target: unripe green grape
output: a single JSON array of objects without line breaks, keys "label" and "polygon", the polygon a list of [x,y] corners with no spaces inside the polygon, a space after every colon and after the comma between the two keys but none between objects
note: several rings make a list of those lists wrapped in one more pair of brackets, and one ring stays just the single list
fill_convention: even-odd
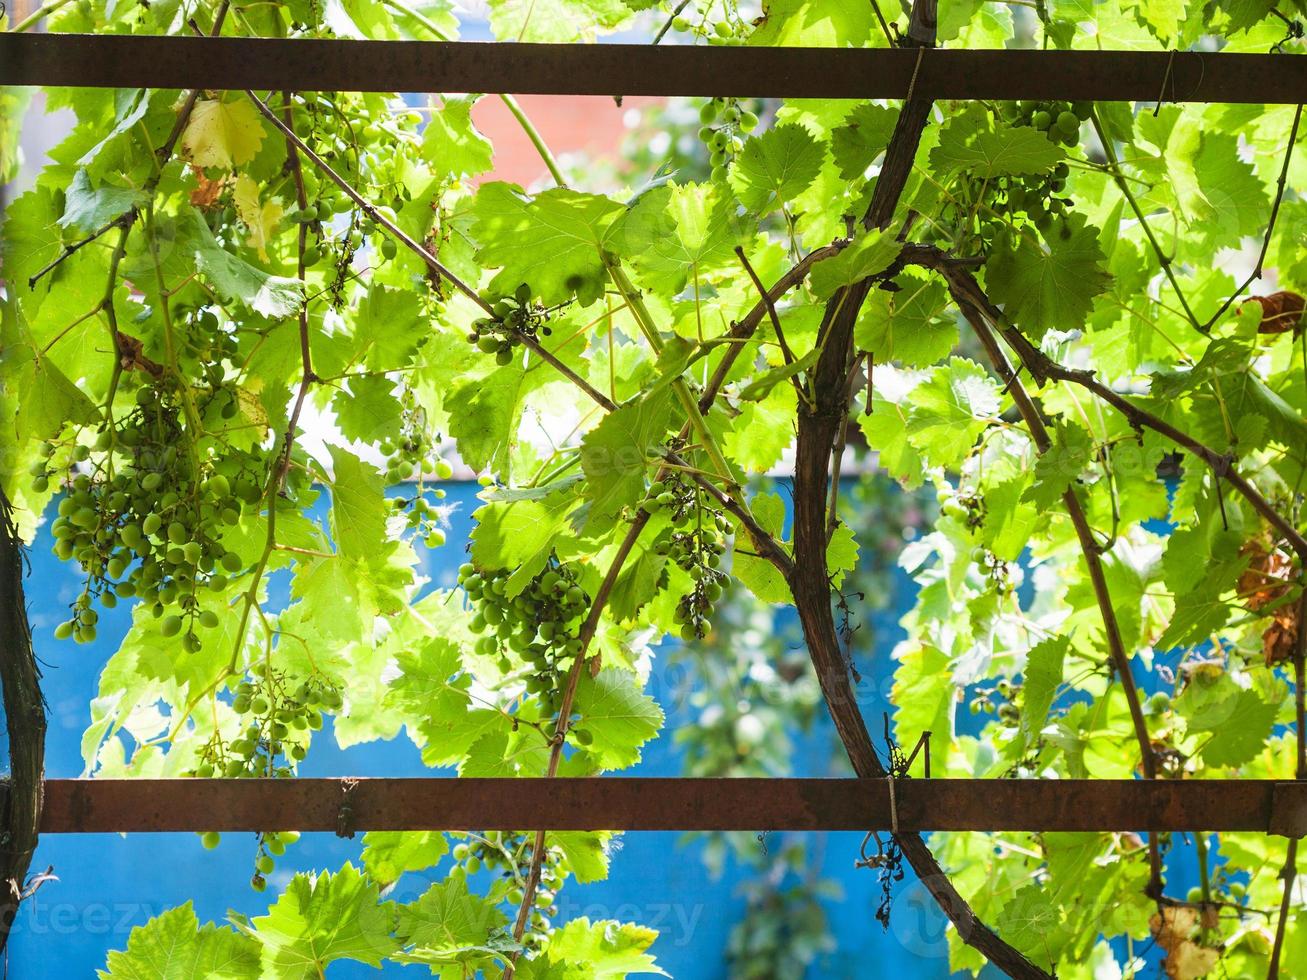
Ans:
[{"label": "unripe green grape", "polygon": [[76,642],[86,644],[93,643],[98,635],[95,626],[91,625],[83,625],[76,630],[75,639]]},{"label": "unripe green grape", "polygon": [[213,831],[202,833],[201,838],[202,846],[208,850],[212,850],[218,847],[221,839],[220,833]]},{"label": "unripe green grape", "polygon": [[198,620],[199,624],[207,629],[211,629],[216,628],[219,624],[219,618],[216,612],[210,609],[205,609],[199,615]]},{"label": "unripe green grape", "polygon": [[710,100],[701,107],[699,114],[701,124],[705,126],[709,126],[717,120],[719,111],[719,106],[716,100]]},{"label": "unripe green grape", "polygon": [[271,873],[275,867],[275,863],[272,857],[266,854],[260,854],[255,861],[255,866],[260,874],[266,875]]},{"label": "unripe green grape", "polygon": [[75,622],[70,620],[61,623],[56,626],[54,630],[54,635],[56,639],[63,640],[70,638],[73,634]]},{"label": "unripe green grape", "polygon": [[233,574],[238,572],[244,567],[244,563],[238,554],[234,552],[226,552],[221,559],[221,566],[228,572]]},{"label": "unripe green grape", "polygon": [[1052,120],[1050,113],[1044,110],[1038,110],[1031,117],[1031,125],[1035,128],[1041,130],[1047,130],[1051,124]]}]

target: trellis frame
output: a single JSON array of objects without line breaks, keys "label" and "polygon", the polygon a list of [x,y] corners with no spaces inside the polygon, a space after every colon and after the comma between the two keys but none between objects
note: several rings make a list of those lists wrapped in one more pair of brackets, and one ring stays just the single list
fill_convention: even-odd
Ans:
[{"label": "trellis frame", "polygon": [[[1307,58],[1292,55],[1131,52],[968,51],[919,48],[862,50],[830,49],[414,42],[110,35],[0,34],[0,85],[506,93],[510,94],[965,99],[1077,99],[1108,101],[1299,103],[1307,99]],[[353,833],[355,829],[558,829],[777,829],[1254,831],[1296,837],[1307,835],[1307,782],[1260,780],[1158,781],[897,779],[894,793],[884,780],[615,779],[46,780],[42,833],[294,829]]]}]

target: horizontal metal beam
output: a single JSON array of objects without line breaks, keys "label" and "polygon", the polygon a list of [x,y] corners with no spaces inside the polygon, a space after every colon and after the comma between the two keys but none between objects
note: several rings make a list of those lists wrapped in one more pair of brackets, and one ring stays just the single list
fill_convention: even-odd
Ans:
[{"label": "horizontal metal beam", "polygon": [[[618,777],[577,779],[496,779],[486,778],[47,780],[42,833],[298,830],[305,831],[404,830],[888,830],[893,824],[889,787],[884,780],[830,779],[672,779]],[[904,831],[1249,831],[1301,835],[1307,832],[1307,784],[1264,780],[1189,781],[905,779],[896,783],[897,826]]]},{"label": "horizontal metal beam", "polygon": [[1307,99],[1307,58],[1296,55],[1180,52],[903,49],[848,49],[396,41],[0,33],[0,84],[15,85],[349,91],[524,93],[568,95],[733,96],[832,98],[904,98],[910,91],[937,99],[1042,99],[1249,103],[1294,103]]}]

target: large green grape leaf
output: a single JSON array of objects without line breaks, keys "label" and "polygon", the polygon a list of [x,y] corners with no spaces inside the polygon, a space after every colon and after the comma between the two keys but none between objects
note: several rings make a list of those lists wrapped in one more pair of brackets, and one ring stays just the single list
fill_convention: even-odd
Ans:
[{"label": "large green grape leaf", "polygon": [[1107,285],[1109,277],[1102,267],[1104,257],[1099,246],[1099,231],[1078,218],[1068,219],[1069,236],[1053,234],[1051,242],[1042,243],[1023,233],[1014,248],[998,251],[986,266],[986,282],[993,300],[1002,305],[1006,314],[1030,337],[1039,338],[1048,330],[1083,329],[1094,299]]},{"label": "large green grape leaf", "polygon": [[124,213],[142,201],[142,195],[138,189],[106,182],[94,187],[85,168],[78,170],[65,193],[65,206],[63,215],[59,220],[60,226],[74,228],[88,233],[96,230]]},{"label": "large green grape leaf", "polygon": [[751,211],[761,213],[784,205],[806,189],[816,179],[826,155],[826,148],[803,126],[792,123],[775,126],[760,136],[750,137],[736,159],[729,178],[742,204]]},{"label": "large green grape leaf", "polygon": [[707,266],[730,258],[738,236],[734,224],[733,201],[723,186],[718,184],[678,184],[670,181],[641,195],[613,226],[607,240],[607,245],[632,264],[644,282],[659,292],[676,293]]},{"label": "large green grape leaf", "polygon": [[1279,705],[1268,701],[1258,691],[1240,688],[1223,673],[1213,681],[1200,672],[1175,702],[1176,712],[1186,720],[1188,732],[1199,734],[1198,753],[1207,765],[1219,767],[1237,767],[1249,761],[1261,751],[1273,728]]},{"label": "large green grape leaf", "polygon": [[487,172],[492,168],[492,144],[476,128],[471,119],[471,110],[476,101],[474,97],[444,98],[439,108],[431,113],[429,122],[423,132],[422,151],[424,158],[439,172],[454,176],[471,176]]},{"label": "large green grape leaf", "polygon": [[558,42],[589,41],[618,27],[631,12],[621,0],[489,0],[491,30],[500,41],[535,42]]},{"label": "large green grape leaf", "polygon": [[223,296],[243,303],[255,312],[272,318],[289,317],[297,312],[303,299],[303,285],[296,279],[269,274],[227,251],[216,240],[199,210],[190,209],[190,221],[185,223],[177,245],[192,255],[196,266]]},{"label": "large green grape leaf", "polygon": [[580,917],[569,922],[551,936],[545,955],[550,963],[562,967],[547,974],[553,980],[600,980],[606,978],[621,980],[631,974],[668,976],[646,952],[657,937],[656,931],[631,923],[621,923],[610,920],[591,922],[588,918]]},{"label": "large green grape leaf", "polygon": [[[733,555],[732,573],[761,601],[771,603],[787,603],[792,601],[792,595],[784,578],[771,562],[754,554],[747,546],[736,549]],[[785,520],[785,505],[779,494],[766,492],[757,494],[750,502],[751,512],[761,527],[775,538],[780,539]],[[737,525],[737,541],[747,541],[747,533]]]},{"label": "large green grape leaf", "polygon": [[653,699],[643,693],[637,675],[614,667],[606,667],[593,677],[583,670],[575,698],[575,709],[582,716],[577,726],[588,731],[594,738],[589,750],[603,769],[620,769],[633,765],[640,760],[640,746],[656,735],[663,722],[663,713]]},{"label": "large green grape leaf", "polygon": [[507,922],[505,915],[485,898],[469,892],[465,875],[456,872],[445,881],[434,884],[415,902],[400,907],[398,933],[406,943],[416,947],[405,962],[458,963],[472,971],[478,963],[485,965],[489,954],[496,951],[486,944]]},{"label": "large green grape leaf", "polygon": [[261,977],[279,980],[318,980],[328,965],[343,958],[379,967],[384,959],[399,949],[399,942],[395,937],[395,903],[379,901],[379,886],[347,862],[337,873],[325,872],[316,875],[296,874],[266,915],[254,918],[249,924],[236,923],[261,944]]},{"label": "large green grape leaf", "polygon": [[260,947],[256,941],[231,929],[208,923],[201,927],[190,902],[164,912],[132,931],[125,951],[110,951],[106,970],[97,971],[100,980],[253,980],[260,977]]},{"label": "large green grape leaf", "polygon": [[1023,699],[1020,723],[1021,738],[1028,745],[1035,741],[1043,728],[1058,688],[1062,681],[1064,660],[1069,644],[1068,637],[1051,637],[1036,645],[1028,651],[1023,672]]},{"label": "large green grape leaf", "polygon": [[834,294],[837,289],[859,282],[863,279],[887,269],[899,255],[901,247],[893,232],[878,230],[864,233],[856,240],[837,254],[814,264],[809,276],[809,281],[815,295],[824,299]]},{"label": "large green grape leaf", "polygon": [[862,47],[871,36],[874,22],[870,4],[847,3],[842,0],[766,0],[762,5],[763,15],[754,31],[749,35],[748,43],[752,45],[814,47]]},{"label": "large green grape leaf", "polygon": [[625,507],[633,505],[643,496],[650,457],[662,442],[671,420],[671,393],[665,388],[626,404],[609,414],[582,439],[581,460],[587,483],[587,496],[590,506],[587,522],[599,522],[596,526],[615,516]]},{"label": "large green grape leaf", "polygon": [[895,279],[898,291],[875,290],[868,297],[855,325],[855,342],[858,348],[872,353],[877,364],[894,361],[909,367],[927,367],[945,357],[959,341],[957,321],[949,308],[947,292],[939,281],[912,274],[903,274]]},{"label": "large green grape leaf", "polygon": [[895,126],[898,115],[897,109],[872,103],[861,103],[851,110],[842,125],[833,129],[831,135],[832,153],[842,179],[851,180],[861,178],[871,164],[885,149]]},{"label": "large green grape leaf", "polygon": [[333,464],[332,499],[331,511],[333,538],[341,554],[364,559],[371,558],[384,538],[387,512],[381,478],[376,469],[353,454],[337,447],[330,447]]},{"label": "large green grape leaf", "polygon": [[1028,126],[1011,126],[999,130],[987,129],[977,130],[974,116],[959,114],[941,128],[938,145],[931,151],[931,165],[942,171],[963,170],[982,178],[1013,175],[1046,173],[1065,157],[1065,152],[1049,140],[1043,132]]},{"label": "large green grape leaf", "polygon": [[364,848],[361,857],[365,870],[372,879],[384,884],[396,881],[404,872],[425,870],[437,866],[449,849],[448,840],[441,831],[373,831],[363,834]]},{"label": "large green grape leaf", "polygon": [[923,383],[912,389],[909,398],[911,407],[905,426],[907,441],[925,454],[933,465],[957,467],[999,409],[999,389],[997,383],[977,364],[964,358],[952,358],[947,363],[937,366]]},{"label": "large green grape leaf", "polygon": [[530,198],[518,186],[501,182],[483,184],[472,207],[476,219],[471,232],[479,244],[478,259],[486,267],[501,267],[490,283],[491,292],[508,295],[526,282],[541,302],[552,305],[577,297],[584,306],[600,298],[606,278],[602,253],[605,235],[621,206],[605,197],[556,187]]},{"label": "large green grape leaf", "polygon": [[475,514],[476,525],[472,532],[471,557],[482,569],[513,569],[505,594],[508,599],[516,596],[543,566],[559,537],[567,532],[569,514],[579,502],[574,494],[565,489],[544,498],[492,502],[481,508]]}]

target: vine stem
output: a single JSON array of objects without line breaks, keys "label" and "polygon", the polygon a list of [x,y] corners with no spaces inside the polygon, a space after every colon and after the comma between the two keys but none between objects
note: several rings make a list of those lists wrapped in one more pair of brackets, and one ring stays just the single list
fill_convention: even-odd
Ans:
[{"label": "vine stem", "polygon": [[1051,359],[1022,335],[986,295],[969,271],[942,258],[937,250],[913,247],[905,250],[906,260],[940,272],[957,301],[965,300],[980,311],[987,320],[995,325],[1031,376],[1040,384],[1049,379],[1080,385],[1114,407],[1136,428],[1150,428],[1205,462],[1219,478],[1226,481],[1273,527],[1281,534],[1303,561],[1307,563],[1307,539],[1289,520],[1279,513],[1259,490],[1237,470],[1233,457],[1218,452],[1161,418],[1149,412],[1100,382],[1092,371],[1068,368]]},{"label": "vine stem", "polygon": [[495,317],[492,306],[475,290],[445,266],[429,251],[383,214],[309,146],[261,99],[251,90],[245,90],[246,95],[262,115],[301,153],[335,184],[371,219],[424,261],[431,271],[448,282],[491,317]]},{"label": "vine stem", "polygon": [[[1103,568],[1100,552],[1080,499],[1069,485],[1062,495],[1063,504],[1073,524],[1100,612],[1112,662],[1127,700],[1135,736],[1141,754],[1141,768],[1145,779],[1157,779],[1156,760],[1138,692]],[[1045,454],[1052,445],[1040,413],[1006,358],[997,340],[979,309],[966,299],[955,295],[955,299],[1006,386],[1031,435],[1039,454]],[[1160,849],[1155,834],[1149,834],[1150,880],[1145,893],[1156,901],[1161,899],[1163,886]]]},{"label": "vine stem", "polygon": [[[473,289],[450,271],[424,247],[378,211],[368,200],[309,147],[252,91],[244,90],[247,96],[261,113],[309,160],[380,226],[423,260],[433,272],[447,280],[491,317],[495,316],[492,306]],[[786,557],[784,550],[757,522],[744,504],[733,496],[724,494],[704,476],[696,475],[695,480],[727,510],[737,517],[763,552]],[[518,333],[521,342],[599,405],[609,411],[616,410],[616,404],[543,347],[537,340],[524,333]],[[673,462],[685,463],[678,457],[671,457]]]},{"label": "vine stem", "polygon": [[[864,778],[885,778],[889,773],[873,746],[850,680],[850,668],[841,646],[832,611],[831,583],[827,561],[827,485],[830,459],[841,421],[849,409],[845,381],[851,359],[854,322],[873,281],[866,279],[840,290],[830,299],[818,330],[817,345],[820,352],[806,384],[815,404],[799,403],[794,482],[794,562],[784,573],[801,621],[809,655],[830,714],[856,774]],[[964,942],[1016,980],[1051,980],[1050,976],[983,923],[952,883],[920,834],[902,833],[895,836],[904,856]],[[892,220],[912,168],[934,102],[911,94],[901,109],[863,223],[864,228],[887,228]],[[909,23],[933,37],[934,4],[928,0],[916,0]]]},{"label": "vine stem", "polygon": [[[546,776],[551,779],[556,776],[560,763],[581,674],[585,670],[589,648],[597,631],[603,611],[626,560],[649,519],[649,514],[641,510],[632,522],[597,591],[589,612],[578,634],[581,647],[577,653],[570,668],[551,742],[551,747]],[[540,829],[535,834],[531,863],[513,931],[514,939],[520,941],[525,931],[539,883],[545,850],[546,832]],[[514,968],[511,963],[505,970],[504,980],[511,980]]]},{"label": "vine stem", "polygon": [[1114,181],[1134,213],[1191,325],[1201,332],[1207,332],[1191,309],[1172,268],[1172,259],[1164,252],[1154,234],[1138,202],[1123,176],[1119,173],[1120,165],[1112,142],[1103,128],[1096,109],[1092,109],[1090,116],[1091,124],[1101,143],[1111,166],[1111,171]]},{"label": "vine stem", "polygon": [[[1305,572],[1297,612],[1297,636],[1292,657],[1295,676],[1296,758],[1295,779],[1307,781],[1307,572]],[[1284,882],[1282,898],[1278,913],[1275,937],[1266,980],[1278,980],[1280,973],[1280,961],[1292,903],[1292,896],[1298,873],[1297,860],[1299,841],[1293,837],[1288,843],[1286,858],[1279,875]]]},{"label": "vine stem", "polygon": [[40,671],[33,651],[23,586],[23,553],[11,503],[0,486],[0,648],[0,690],[5,714],[10,774],[8,798],[0,814],[0,954],[4,951],[20,902],[35,886],[24,890],[27,873],[38,842],[43,800],[44,754],[46,725],[45,704],[40,687]]},{"label": "vine stem", "polygon": [[[36,283],[81,249],[96,241],[115,228],[121,228],[123,237],[120,241],[120,248],[125,247],[126,237],[139,217],[139,207],[133,207],[100,227],[84,238],[64,247],[53,259],[29,278],[28,283],[29,289],[34,288]],[[185,129],[200,95],[200,89],[188,91],[172,128],[164,143],[156,152],[157,163],[155,171],[142,186],[142,195],[151,199],[163,175],[164,167],[171,159],[180,138]],[[220,32],[229,8],[230,0],[223,0],[215,12],[214,23],[209,35],[216,36]],[[116,276],[116,262],[111,273],[110,296],[112,293],[112,281]],[[116,352],[117,329],[115,325],[114,330]]]},{"label": "vine stem", "polygon": [[52,2],[35,10],[22,20],[9,29],[11,33],[22,33],[35,25],[45,18],[73,2],[75,0],[52,0]]},{"label": "vine stem", "polygon": [[1299,103],[1296,107],[1285,153],[1277,182],[1277,187],[1258,259],[1253,269],[1243,283],[1227,298],[1216,312],[1200,329],[1205,333],[1213,327],[1230,307],[1238,296],[1245,292],[1254,281],[1261,278],[1265,261],[1285,190],[1288,171],[1297,137],[1304,104]]}]

